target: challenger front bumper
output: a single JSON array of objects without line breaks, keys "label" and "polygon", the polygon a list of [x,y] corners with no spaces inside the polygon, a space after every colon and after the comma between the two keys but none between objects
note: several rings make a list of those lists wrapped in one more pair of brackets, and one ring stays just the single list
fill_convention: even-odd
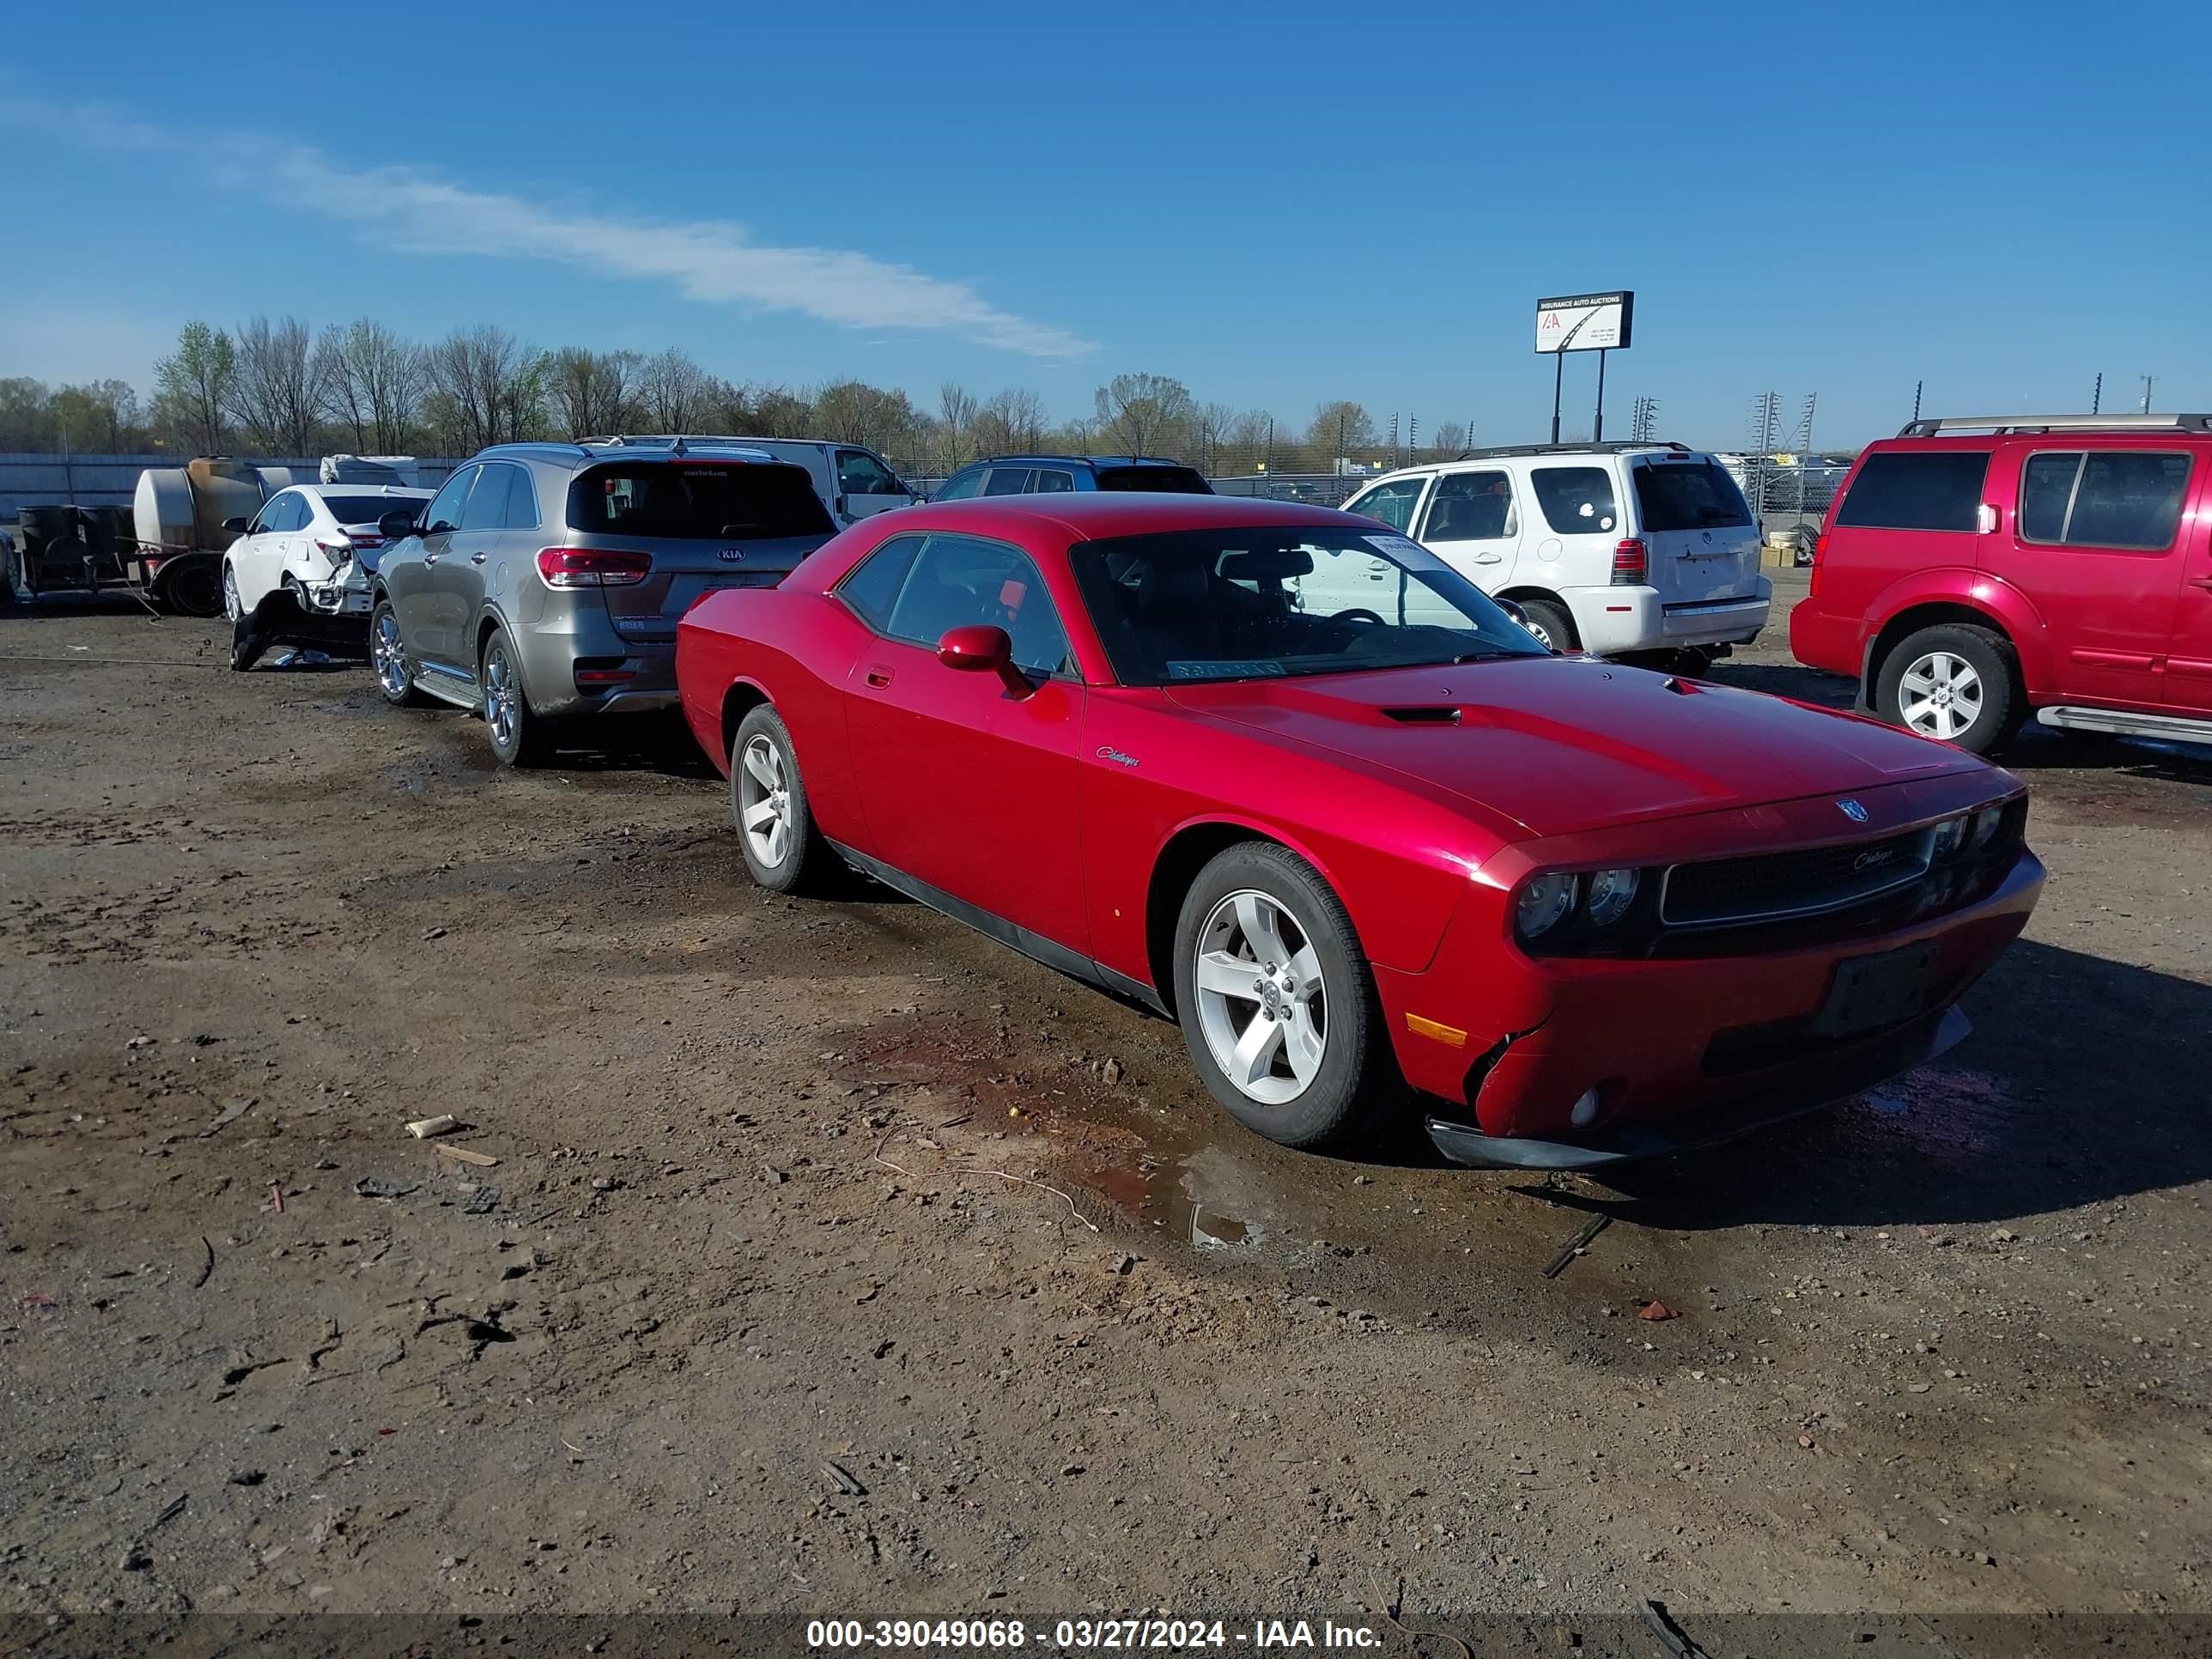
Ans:
[{"label": "challenger front bumper", "polygon": [[1473,1125],[1430,1116],[1426,1126],[1431,1139],[1446,1158],[1477,1168],[1579,1170],[1671,1155],[1720,1143],[1838,1103],[1952,1049],[1972,1032],[1967,1018],[1954,1005],[1869,1041],[1847,1055],[1825,1055],[1816,1076],[1780,1085],[1723,1107],[1678,1118],[1625,1124],[1577,1141],[1487,1135]]}]

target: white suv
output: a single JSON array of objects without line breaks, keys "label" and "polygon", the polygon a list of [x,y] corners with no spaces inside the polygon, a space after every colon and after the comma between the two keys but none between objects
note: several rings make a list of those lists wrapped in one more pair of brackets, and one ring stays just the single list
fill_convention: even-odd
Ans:
[{"label": "white suv", "polygon": [[1759,571],[1759,530],[1732,477],[1713,458],[1675,444],[1600,444],[1483,448],[1449,463],[1395,471],[1368,485],[1345,505],[1418,541],[1490,594],[1518,602],[1532,631],[1553,648],[1608,655],[1696,650],[1715,656],[1756,637],[1768,620],[1772,584]]}]

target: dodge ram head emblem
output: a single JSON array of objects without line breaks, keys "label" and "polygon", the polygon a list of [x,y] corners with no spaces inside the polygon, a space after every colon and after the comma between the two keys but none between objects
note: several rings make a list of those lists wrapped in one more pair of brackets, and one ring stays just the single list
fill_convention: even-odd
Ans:
[{"label": "dodge ram head emblem", "polygon": [[719,550],[719,556],[724,562],[741,562],[746,556],[743,547],[726,546]]},{"label": "dodge ram head emblem", "polygon": [[1853,822],[1862,823],[1868,822],[1869,815],[1862,804],[1855,799],[1844,798],[1838,800],[1837,804],[1839,811]]}]

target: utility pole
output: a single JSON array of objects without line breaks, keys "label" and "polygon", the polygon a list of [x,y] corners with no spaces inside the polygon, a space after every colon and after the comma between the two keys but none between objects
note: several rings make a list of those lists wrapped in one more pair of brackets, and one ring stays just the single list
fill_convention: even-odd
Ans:
[{"label": "utility pole", "polygon": [[1409,414],[1407,430],[1407,453],[1409,461],[1419,452],[1418,434],[1418,416]]},{"label": "utility pole", "polygon": [[2154,377],[2149,374],[2145,374],[2140,377],[2142,387],[2142,394],[2141,403],[2141,412],[2145,415],[2151,413],[2151,399]]},{"label": "utility pole", "polygon": [[1922,393],[1924,382],[1916,381],[1911,418],[1914,422],[1917,423],[1921,416]]},{"label": "utility pole", "polygon": [[2102,375],[2100,371],[2096,377],[2093,394],[2092,415],[2100,414]]}]

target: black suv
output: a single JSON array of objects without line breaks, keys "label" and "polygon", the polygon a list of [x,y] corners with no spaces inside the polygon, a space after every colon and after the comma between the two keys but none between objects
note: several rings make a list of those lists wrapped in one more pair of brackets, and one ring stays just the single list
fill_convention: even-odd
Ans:
[{"label": "black suv", "polygon": [[975,462],[954,473],[930,499],[938,501],[1034,493],[1099,491],[1213,494],[1205,477],[1194,469],[1167,459],[1139,456],[1078,456],[1025,454],[997,457]]}]

